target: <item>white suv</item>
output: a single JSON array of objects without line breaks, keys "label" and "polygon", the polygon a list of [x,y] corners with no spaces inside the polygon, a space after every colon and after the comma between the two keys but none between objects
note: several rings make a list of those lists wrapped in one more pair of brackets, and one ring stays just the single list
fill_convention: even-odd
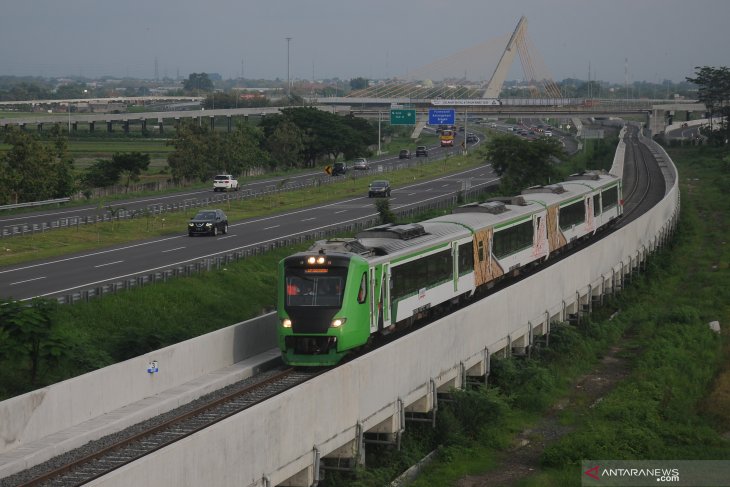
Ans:
[{"label": "white suv", "polygon": [[213,188],[214,192],[221,191],[238,190],[239,188],[238,182],[232,175],[228,174],[224,174],[222,175],[216,175],[213,180]]}]

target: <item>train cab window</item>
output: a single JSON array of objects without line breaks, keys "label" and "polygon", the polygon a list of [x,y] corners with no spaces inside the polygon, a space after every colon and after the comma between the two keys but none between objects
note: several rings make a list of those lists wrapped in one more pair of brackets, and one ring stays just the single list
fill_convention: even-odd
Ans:
[{"label": "train cab window", "polygon": [[308,306],[319,307],[340,307],[343,299],[343,292],[347,269],[330,268],[327,273],[315,274],[310,274],[305,270],[294,269],[296,270],[287,269],[285,276],[285,306],[290,307]]},{"label": "train cab window", "polygon": [[597,194],[593,196],[593,216],[599,216],[601,213],[600,196],[601,195]]},{"label": "train cab window", "polygon": [[483,241],[479,241],[478,244],[478,254],[479,262],[483,262],[484,260],[484,243]]},{"label": "train cab window", "polygon": [[357,297],[358,303],[362,304],[366,302],[367,296],[367,274],[363,273],[360,284]]},{"label": "train cab window", "polygon": [[613,187],[606,189],[602,191],[602,206],[603,212],[618,205],[618,186],[613,186]]}]

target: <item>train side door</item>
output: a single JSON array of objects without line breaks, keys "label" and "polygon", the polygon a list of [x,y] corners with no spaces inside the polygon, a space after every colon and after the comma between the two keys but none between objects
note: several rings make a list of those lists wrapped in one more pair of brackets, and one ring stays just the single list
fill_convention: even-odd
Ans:
[{"label": "train side door", "polygon": [[546,213],[538,213],[533,216],[533,247],[532,256],[535,258],[541,258],[548,255],[549,249],[547,230]]},{"label": "train side door", "polygon": [[383,327],[386,328],[391,325],[390,304],[390,264],[387,263],[382,266],[381,285],[381,291],[380,296],[382,299],[380,312],[382,315]]},{"label": "train side door", "polygon": [[458,265],[459,261],[459,257],[458,252],[459,246],[457,242],[452,242],[451,255],[452,253],[452,267],[453,281],[454,287],[453,289],[454,293],[458,293],[459,273]]},{"label": "train side door", "polygon": [[378,296],[376,293],[376,273],[374,267],[370,267],[368,276],[370,292],[370,330],[371,334],[377,331],[378,327],[377,304],[378,300]]},{"label": "train side door", "polygon": [[585,232],[594,232],[596,228],[595,226],[593,204],[593,199],[591,195],[587,195],[584,200],[585,216]]}]

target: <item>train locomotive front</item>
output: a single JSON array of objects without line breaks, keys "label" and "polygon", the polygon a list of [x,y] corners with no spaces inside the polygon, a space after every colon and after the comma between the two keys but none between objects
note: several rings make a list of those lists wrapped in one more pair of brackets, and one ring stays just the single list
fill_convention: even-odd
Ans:
[{"label": "train locomotive front", "polygon": [[295,254],[282,260],[279,265],[278,328],[278,343],[284,362],[290,365],[305,366],[333,365],[339,362],[348,351],[366,344],[370,336],[369,319],[369,298],[367,286],[367,262],[359,255],[347,253],[330,253],[310,251]]}]

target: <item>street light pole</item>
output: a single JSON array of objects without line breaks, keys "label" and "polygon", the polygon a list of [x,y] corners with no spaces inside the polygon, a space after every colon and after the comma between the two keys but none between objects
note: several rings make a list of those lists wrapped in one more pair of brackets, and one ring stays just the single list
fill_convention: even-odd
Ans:
[{"label": "street light pole", "polygon": [[292,39],[292,37],[286,37],[287,45],[287,99],[290,99],[290,89],[291,85],[290,80],[290,42]]},{"label": "street light pole", "polygon": [[378,115],[378,156],[382,155],[381,154],[381,113],[379,110]]}]

